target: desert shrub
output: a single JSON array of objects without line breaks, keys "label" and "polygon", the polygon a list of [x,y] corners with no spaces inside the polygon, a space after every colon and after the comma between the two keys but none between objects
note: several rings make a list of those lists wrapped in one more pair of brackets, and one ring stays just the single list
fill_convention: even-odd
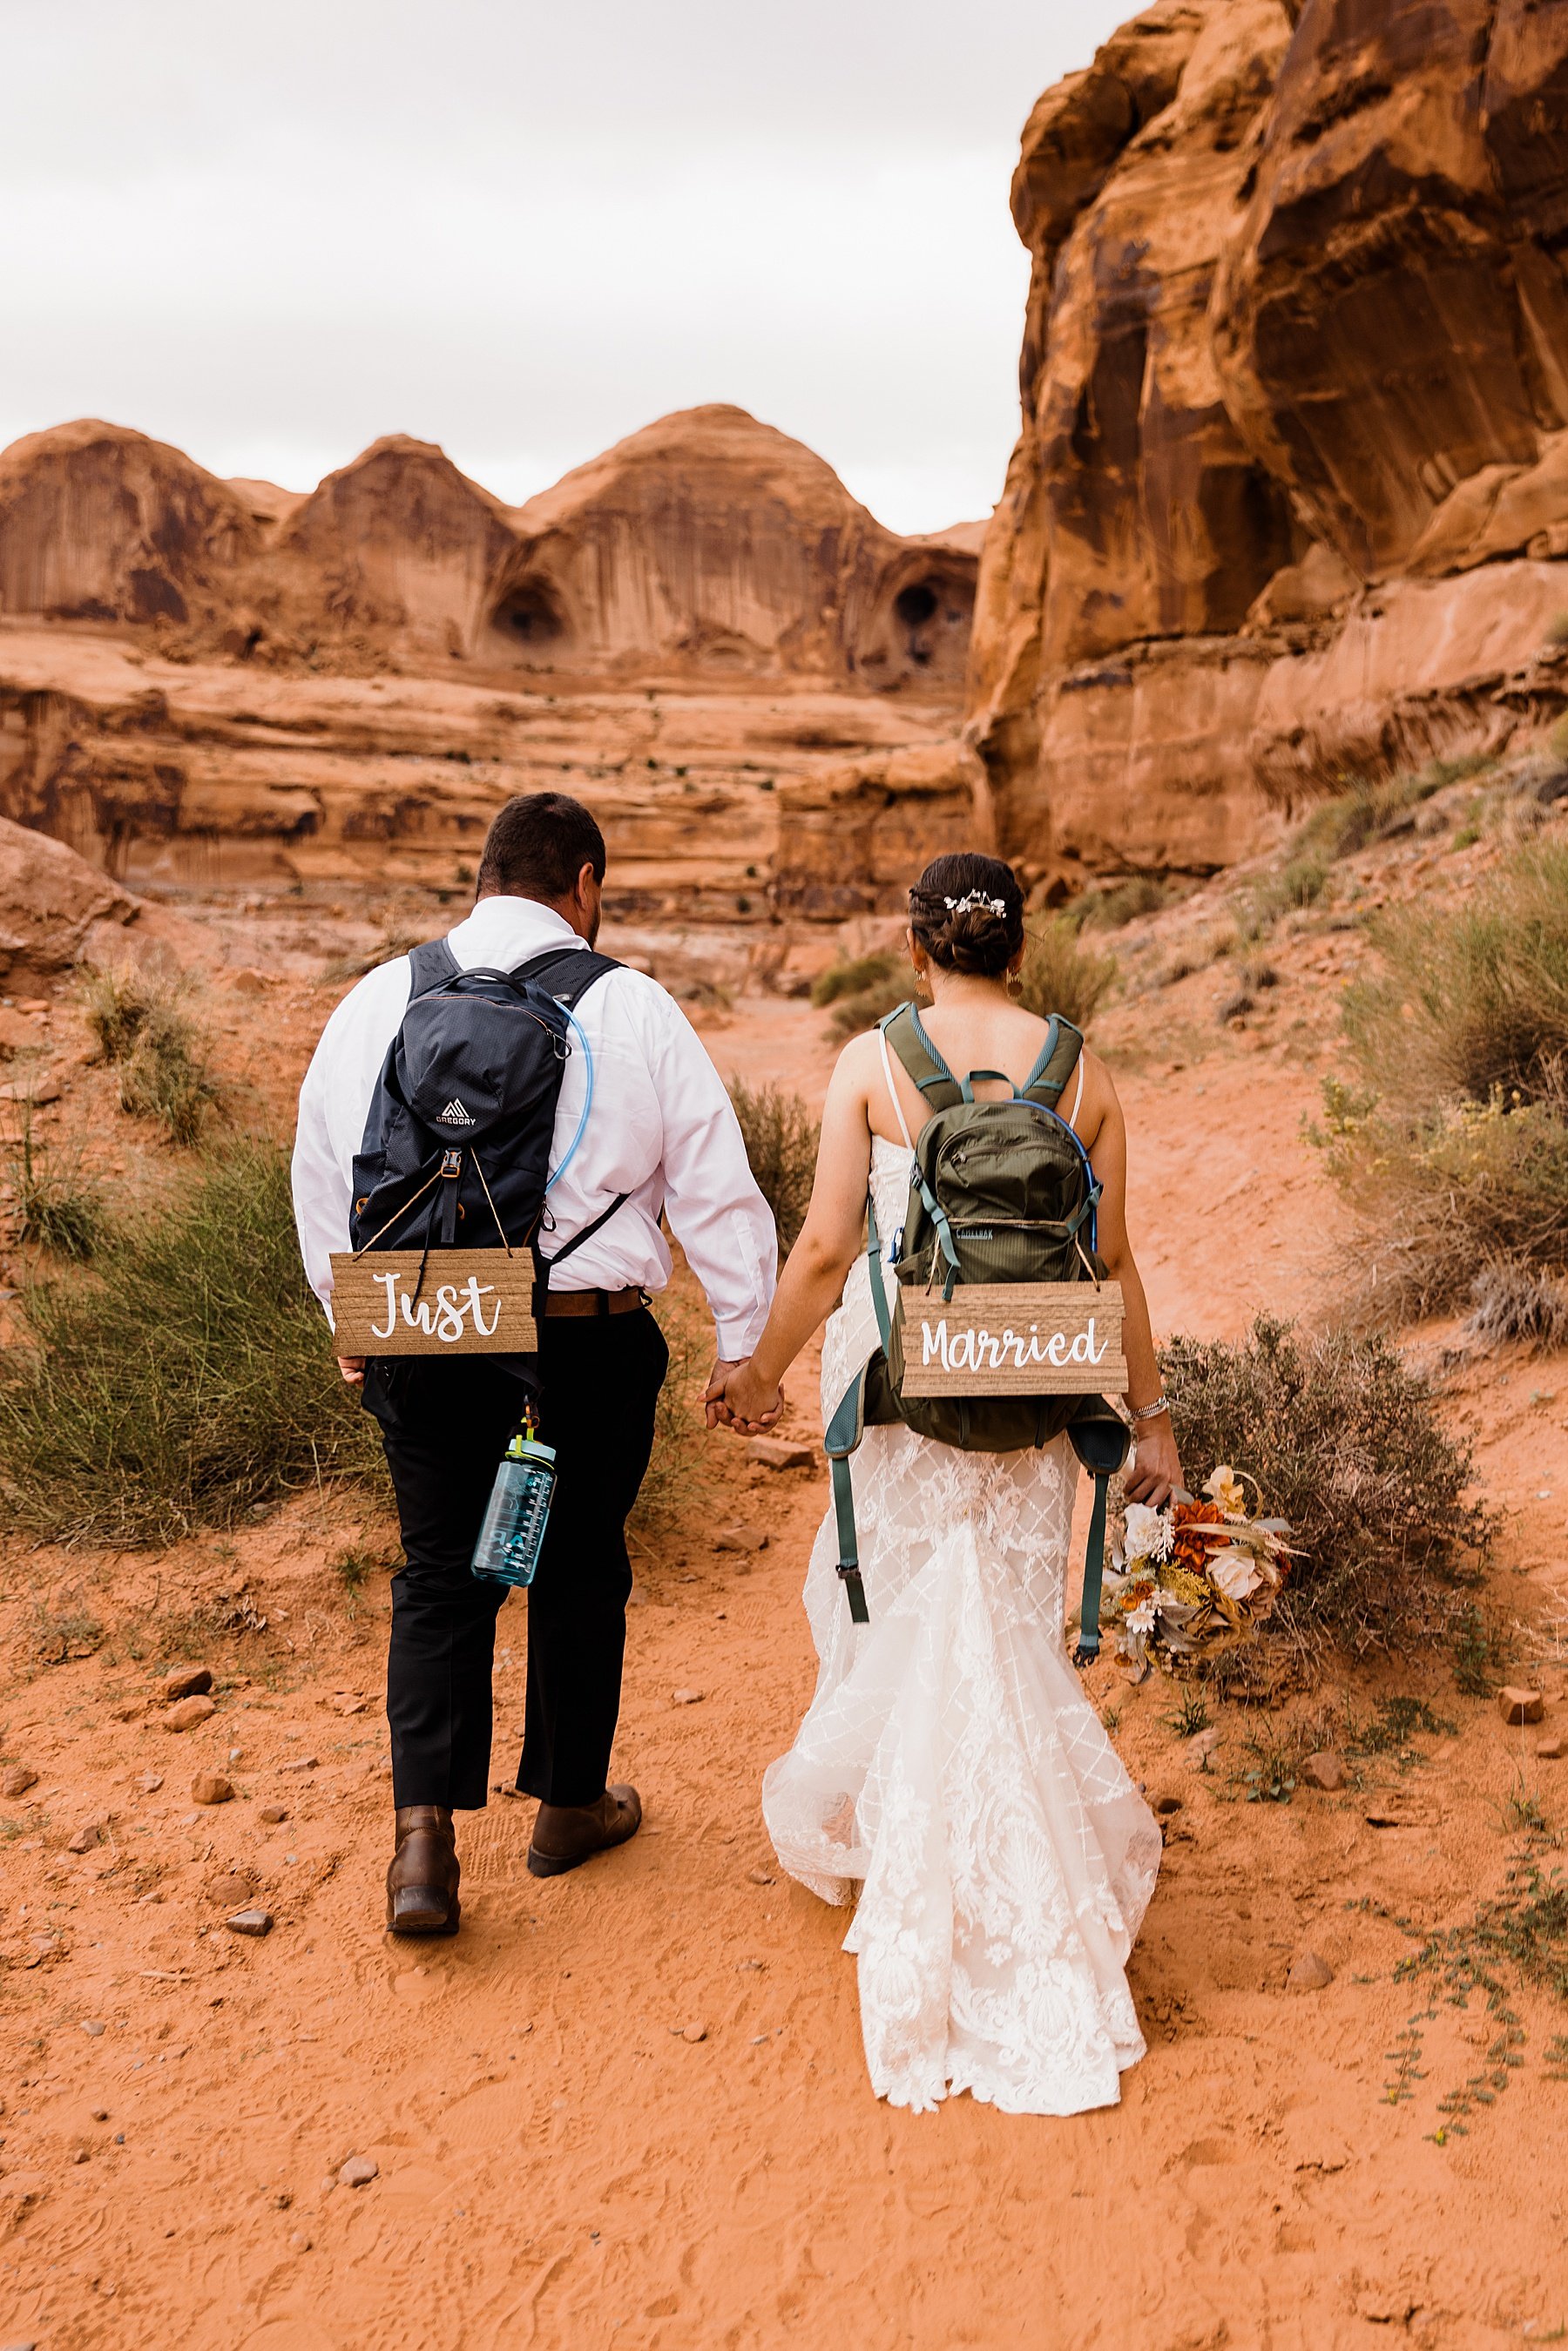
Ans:
[{"label": "desert shrub", "polygon": [[1120,928],[1140,917],[1156,913],[1166,904],[1168,893],[1165,884],[1154,875],[1135,875],[1105,890],[1091,893],[1079,901],[1074,912],[1080,914],[1082,927]]},{"label": "desert shrub", "polygon": [[1282,1634],[1396,1650],[1446,1632],[1458,1618],[1459,1588],[1473,1553],[1489,1540],[1487,1515],[1464,1494],[1472,1473],[1469,1450],[1450,1438],[1438,1420],[1430,1389],[1381,1337],[1307,1333],[1282,1321],[1260,1316],[1239,1343],[1176,1336],[1161,1351],[1161,1368],[1186,1473],[1199,1479],[1222,1461],[1255,1479],[1268,1513],[1288,1519],[1301,1553],[1274,1621]]},{"label": "desert shrub", "polygon": [[670,1353],[670,1368],[656,1402],[653,1451],[628,1529],[634,1543],[671,1532],[702,1510],[711,1492],[709,1445],[701,1400],[715,1354],[713,1327],[697,1305],[686,1280],[679,1279],[657,1299],[657,1316]]},{"label": "desert shrub", "polygon": [[1312,811],[1298,836],[1301,852],[1317,852],[1331,860],[1353,855],[1372,843],[1408,829],[1416,808],[1447,785],[1494,765],[1493,754],[1477,753],[1448,760],[1435,759],[1419,770],[1405,771],[1375,783],[1361,776],[1346,779],[1347,789]]},{"label": "desert shrub", "polygon": [[1291,857],[1279,872],[1260,882],[1248,895],[1238,926],[1253,936],[1262,936],[1283,914],[1315,904],[1327,887],[1331,871],[1330,860],[1320,851],[1304,850]]},{"label": "desert shrub", "polygon": [[1026,930],[1026,950],[1021,973],[1022,1002],[1027,1009],[1043,1019],[1057,1013],[1085,1029],[1117,977],[1117,958],[1082,946],[1075,923],[1067,915],[1056,915]]},{"label": "desert shrub", "polygon": [[813,1005],[823,1009],[845,998],[853,997],[881,987],[902,973],[907,980],[907,967],[903,958],[892,952],[879,952],[859,957],[841,960],[821,972],[811,985],[810,996]]},{"label": "desert shrub", "polygon": [[1486,1343],[1524,1342],[1552,1350],[1568,1346],[1568,1285],[1527,1265],[1495,1262],[1485,1265],[1471,1284],[1472,1311],[1465,1326],[1469,1334]]},{"label": "desert shrub", "polygon": [[21,1133],[9,1152],[9,1166],[18,1240],[68,1259],[87,1259],[102,1245],[109,1225],[100,1191],[81,1176],[79,1161],[62,1165],[34,1134],[30,1105],[25,1108]]},{"label": "desert shrub", "polygon": [[1449,1095],[1486,1101],[1495,1087],[1532,1099],[1568,1054],[1568,847],[1550,844],[1521,852],[1462,907],[1444,916],[1415,905],[1379,921],[1371,933],[1383,968],[1347,991],[1343,1008],[1347,1038],[1362,1075],[1386,1099],[1406,1109],[1427,1110]]},{"label": "desert shrub", "polygon": [[321,1311],[300,1274],[285,1154],[267,1143],[243,1142],[193,1168],[171,1200],[141,1213],[107,1238],[90,1273],[28,1284],[23,1298],[33,1344],[13,1353],[0,1380],[0,1508],[10,1524],[44,1536],[130,1545],[174,1540],[198,1525],[219,1525],[320,1476],[382,1477],[374,1426],[338,1373]]},{"label": "desert shrub", "polygon": [[841,962],[818,977],[812,989],[812,1000],[820,1008],[832,1007],[831,1034],[841,1042],[871,1028],[901,1003],[920,997],[919,986],[904,957],[889,951]]},{"label": "desert shrub", "polygon": [[186,1008],[184,984],[123,967],[89,972],[82,990],[89,1019],[105,1060],[119,1068],[120,1105],[128,1113],[155,1120],[174,1144],[189,1147],[198,1142],[221,1093]]},{"label": "desert shrub", "polygon": [[1549,1100],[1509,1102],[1497,1089],[1486,1103],[1452,1102],[1419,1116],[1400,1118],[1330,1081],[1325,1086],[1325,1126],[1309,1131],[1324,1149],[1329,1171],[1369,1228],[1363,1255],[1372,1279],[1364,1301],[1384,1320],[1446,1311],[1469,1301],[1479,1280],[1498,1267],[1545,1274],[1568,1263],[1568,1082],[1559,1082]]},{"label": "desert shrub", "polygon": [[737,1079],[729,1092],[740,1124],[752,1173],[773,1214],[782,1251],[792,1249],[805,1217],[814,1176],[820,1126],[799,1094],[768,1084],[754,1090]]}]

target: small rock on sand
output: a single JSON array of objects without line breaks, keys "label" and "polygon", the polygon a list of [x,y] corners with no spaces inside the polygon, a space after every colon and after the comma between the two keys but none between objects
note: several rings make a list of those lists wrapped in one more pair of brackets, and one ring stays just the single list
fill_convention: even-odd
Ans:
[{"label": "small rock on sand", "polygon": [[1499,1709],[1505,1722],[1514,1725],[1540,1722],[1543,1714],[1543,1698],[1541,1690],[1522,1686],[1505,1686],[1498,1694]]},{"label": "small rock on sand", "polygon": [[1348,1785],[1348,1776],[1341,1758],[1333,1750],[1320,1750],[1307,1757],[1301,1767],[1298,1777],[1302,1784],[1328,1792],[1343,1791]]},{"label": "small rock on sand", "polygon": [[74,1855],[82,1855],[96,1848],[101,1841],[101,1824],[95,1821],[83,1824],[70,1839],[67,1850]]},{"label": "small rock on sand", "polygon": [[238,1935],[256,1938],[265,1937],[273,1929],[274,1920],[270,1913],[261,1907],[247,1907],[230,1914],[225,1921],[226,1928]]},{"label": "small rock on sand", "polygon": [[297,1773],[313,1771],[319,1769],[319,1759],[312,1754],[282,1761],[277,1768],[281,1772]]},{"label": "small rock on sand", "polygon": [[362,2156],[350,2157],[340,2168],[336,2178],[341,2185],[350,2188],[361,2188],[367,2186],[379,2176],[379,2166],[374,2159]]},{"label": "small rock on sand", "polygon": [[16,1799],[24,1795],[37,1783],[39,1773],[26,1765],[16,1764],[8,1768],[0,1778],[0,1796],[9,1799]]},{"label": "small rock on sand", "polygon": [[765,1868],[755,1867],[748,1872],[749,1882],[758,1886],[772,1886],[776,1881],[774,1876]]},{"label": "small rock on sand", "polygon": [[269,1825],[276,1825],[285,1823],[288,1817],[287,1808],[279,1804],[272,1803],[262,1807],[257,1816],[261,1822]]},{"label": "small rock on sand", "polygon": [[216,1711],[215,1703],[210,1696],[193,1695],[174,1704],[162,1718],[163,1727],[171,1732],[183,1732],[197,1727],[211,1718]]},{"label": "small rock on sand", "polygon": [[786,1470],[813,1467],[819,1457],[811,1447],[789,1440],[759,1436],[747,1440],[745,1458],[749,1461],[778,1470]]},{"label": "small rock on sand", "polygon": [[715,1547],[719,1552],[758,1552],[768,1546],[769,1537],[766,1531],[750,1526],[733,1526],[724,1530],[716,1536]]},{"label": "small rock on sand", "polygon": [[672,1693],[673,1702],[678,1705],[690,1705],[702,1702],[705,1693],[697,1688],[677,1688]]},{"label": "small rock on sand", "polygon": [[707,2036],[707,2028],[705,2023],[695,2022],[681,2029],[681,2036],[685,2042],[695,2044],[705,2041]]},{"label": "small rock on sand", "polygon": [[1540,1759],[1554,1761],[1563,1759],[1564,1750],[1564,1742],[1562,1736],[1557,1735],[1541,1740],[1536,1743],[1535,1753]]},{"label": "small rock on sand", "polygon": [[1325,1988],[1334,1980],[1334,1970],[1315,1950],[1308,1949],[1302,1951],[1292,1963],[1288,1972],[1287,1982],[1291,1990],[1300,1991],[1318,1991]]},{"label": "small rock on sand", "polygon": [[155,1793],[162,1789],[163,1782],[162,1775],[152,1771],[146,1771],[138,1776],[135,1784],[139,1791],[146,1795]]},{"label": "small rock on sand", "polygon": [[221,1804],[234,1800],[235,1792],[231,1782],[224,1776],[209,1773],[197,1774],[192,1782],[191,1796],[193,1802],[206,1806]]},{"label": "small rock on sand", "polygon": [[164,1677],[162,1694],[166,1702],[171,1703],[192,1697],[209,1693],[213,1686],[213,1674],[206,1667],[193,1667],[176,1669]]}]

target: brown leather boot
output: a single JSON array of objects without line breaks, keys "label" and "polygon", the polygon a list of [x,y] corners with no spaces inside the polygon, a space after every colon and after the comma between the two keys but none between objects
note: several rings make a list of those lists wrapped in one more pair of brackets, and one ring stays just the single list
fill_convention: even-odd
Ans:
[{"label": "brown leather boot", "polygon": [[399,1935],[456,1934],[460,1921],[458,1889],[460,1876],[451,1810],[440,1805],[417,1805],[399,1808],[395,1814],[396,1848],[387,1874],[387,1928]]},{"label": "brown leather boot", "polygon": [[540,1802],[527,1861],[529,1872],[538,1877],[554,1876],[576,1867],[597,1853],[628,1841],[642,1823],[642,1804],[637,1791],[630,1785],[612,1785],[595,1804],[579,1807],[555,1806]]}]

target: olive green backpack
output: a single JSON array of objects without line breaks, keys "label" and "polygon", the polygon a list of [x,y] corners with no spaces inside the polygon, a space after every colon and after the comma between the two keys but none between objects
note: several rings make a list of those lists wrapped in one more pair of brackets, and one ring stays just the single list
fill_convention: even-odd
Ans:
[{"label": "olive green backpack", "polygon": [[1006,1100],[976,1100],[976,1080],[1008,1080],[1002,1072],[977,1070],[956,1079],[927,1034],[914,1004],[904,1004],[880,1022],[885,1047],[894,1051],[933,1113],[914,1140],[908,1208],[886,1254],[894,1278],[890,1304],[874,1203],[868,1200],[867,1267],[881,1343],[831,1416],[823,1443],[831,1468],[840,1550],[839,1568],[855,1623],[869,1622],[859,1559],[849,1463],[865,1426],[903,1422],[922,1436],[969,1451],[1003,1452],[1044,1446],[1064,1431],[1095,1482],[1076,1662],[1083,1663],[1099,1652],[1098,1619],[1108,1480],[1125,1462],[1129,1442],[1125,1422],[1103,1398],[1081,1395],[904,1395],[904,1296],[938,1290],[947,1301],[960,1283],[1102,1281],[1107,1275],[1096,1251],[1096,1211],[1101,1191],[1083,1145],[1056,1106],[1082,1051],[1082,1032],[1060,1016],[1051,1016],[1044,1045],[1027,1081]]}]

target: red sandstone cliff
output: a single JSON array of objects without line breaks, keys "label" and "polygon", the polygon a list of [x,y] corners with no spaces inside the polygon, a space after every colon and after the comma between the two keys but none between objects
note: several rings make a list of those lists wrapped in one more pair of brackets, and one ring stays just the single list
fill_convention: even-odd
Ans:
[{"label": "red sandstone cliff", "polygon": [[1568,600],[1568,8],[1511,0],[1160,0],[1038,103],[1025,132],[1012,208],[1033,264],[1021,364],[1023,428],[982,562],[966,730],[987,765],[1001,841],[1058,883],[1088,866],[1210,867],[1249,850],[1295,798],[1439,751],[1495,744],[1563,699],[1552,624]]}]

